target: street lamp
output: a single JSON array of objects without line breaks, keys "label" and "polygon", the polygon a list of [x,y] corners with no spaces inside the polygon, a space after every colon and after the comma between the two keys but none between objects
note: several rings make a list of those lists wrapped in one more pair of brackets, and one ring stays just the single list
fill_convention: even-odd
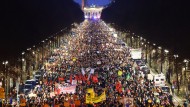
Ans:
[{"label": "street lamp", "polygon": [[164,67],[162,66],[163,60],[163,53],[162,55],[163,51],[162,53],[162,47],[160,46],[157,48],[160,50],[160,54],[161,60],[159,61],[161,61],[160,65],[160,69],[161,73],[163,72],[162,68]]},{"label": "street lamp", "polygon": [[188,67],[189,60],[188,59],[184,59],[185,67],[184,78],[184,82],[186,89],[187,92],[188,90],[188,85],[187,82],[188,84],[187,74],[186,74]]},{"label": "street lamp", "polygon": [[42,44],[42,66],[44,62],[44,43],[45,41],[43,39]]},{"label": "street lamp", "polygon": [[23,68],[23,62],[25,61],[23,57],[25,53],[26,52],[22,52],[21,61],[21,73],[20,77],[21,75],[21,80],[22,80]]},{"label": "street lamp", "polygon": [[27,48],[28,51],[32,49],[31,48]]},{"label": "street lamp", "polygon": [[165,67],[164,65],[166,72],[166,74],[167,78],[166,78],[169,83],[170,83],[170,74],[171,76],[170,64],[168,56],[169,50],[165,49],[164,52],[164,61],[165,65],[164,63]]},{"label": "street lamp", "polygon": [[145,45],[146,57],[146,64],[148,61],[148,51],[147,53],[148,49],[147,51],[147,45],[145,43],[144,47]]},{"label": "street lamp", "polygon": [[161,45],[160,47],[159,45],[158,49],[162,49]]},{"label": "street lamp", "polygon": [[5,70],[4,68],[4,73],[5,77],[4,75],[5,79],[5,91],[6,89],[5,96],[5,100],[7,103],[7,99],[8,89],[8,84],[7,77],[8,75],[6,74],[8,74],[6,70],[6,67],[8,63],[8,61],[3,61],[2,65],[3,63]]},{"label": "street lamp", "polygon": [[[169,52],[169,50],[165,49],[164,52],[166,57],[164,58],[168,58],[168,56],[167,56]],[[167,60],[168,62],[168,59]],[[168,66],[168,65],[167,64],[167,66]]]},{"label": "street lamp", "polygon": [[177,58],[179,57],[178,54],[174,54],[174,58],[175,66],[175,71],[177,78],[176,77],[177,81],[177,86],[178,92],[179,94],[179,82],[178,78],[177,65]]},{"label": "street lamp", "polygon": [[176,59],[179,57],[178,54],[175,54],[174,57]]},{"label": "street lamp", "polygon": [[184,76],[185,74],[185,80],[186,78],[186,74],[188,67],[189,60],[188,59],[184,59],[185,67],[185,71]]},{"label": "street lamp", "polygon": [[169,51],[166,49],[164,51],[167,55]]}]

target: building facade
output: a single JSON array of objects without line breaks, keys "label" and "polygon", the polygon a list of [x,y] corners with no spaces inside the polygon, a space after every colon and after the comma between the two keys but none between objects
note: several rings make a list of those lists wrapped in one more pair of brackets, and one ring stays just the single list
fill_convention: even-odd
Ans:
[{"label": "building facade", "polygon": [[99,19],[101,16],[101,12],[102,14],[103,7],[100,7],[93,6],[89,7],[84,7],[83,12],[84,10],[84,15],[85,19]]}]

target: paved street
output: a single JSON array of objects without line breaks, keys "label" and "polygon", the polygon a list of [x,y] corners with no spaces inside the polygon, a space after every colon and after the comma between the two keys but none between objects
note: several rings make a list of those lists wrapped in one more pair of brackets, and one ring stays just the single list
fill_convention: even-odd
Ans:
[{"label": "paved street", "polygon": [[183,103],[181,99],[174,95],[172,99],[171,91],[161,89],[164,86],[155,85],[155,79],[157,74],[145,64],[145,59],[141,57],[142,53],[138,54],[142,50],[135,50],[128,46],[122,40],[115,30],[106,25],[102,20],[86,20],[71,31],[70,35],[62,39],[61,46],[53,50],[52,54],[48,57],[47,62],[43,64],[42,68],[35,72],[32,79],[26,81],[22,86],[19,91],[20,99],[20,104],[26,106],[38,106],[43,105],[43,107],[53,106],[57,107],[59,106],[63,106],[67,107],[75,105],[77,107],[81,106],[86,107],[90,105],[93,106],[104,107],[125,106],[129,107],[130,106],[144,107],[160,105],[161,106],[166,107],[173,104],[176,106]]},{"label": "paved street", "polygon": [[[175,93],[173,96],[173,98],[175,106],[179,105],[179,104],[183,105],[185,99],[182,99],[177,96],[176,95]],[[157,74],[156,70],[155,72],[154,69],[151,69],[151,75],[153,79],[153,76]],[[167,83],[167,84],[170,88],[172,86]],[[172,94],[172,92],[169,93]]]}]

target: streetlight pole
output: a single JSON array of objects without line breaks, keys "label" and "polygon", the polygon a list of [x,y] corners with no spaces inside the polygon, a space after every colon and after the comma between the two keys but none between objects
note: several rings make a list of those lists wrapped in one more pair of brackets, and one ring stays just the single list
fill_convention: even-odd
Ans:
[{"label": "streetlight pole", "polygon": [[133,45],[133,35],[130,39],[130,47],[134,46]]},{"label": "streetlight pole", "polygon": [[148,61],[148,55],[147,48],[147,44],[145,44],[145,47],[146,51],[145,49],[146,53],[146,64]]},{"label": "streetlight pole", "polygon": [[185,59],[184,60],[185,66],[184,79],[184,83],[186,88],[186,92],[189,92],[187,91],[188,89],[187,81],[188,81],[186,72],[187,72],[189,60]]},{"label": "streetlight pole", "polygon": [[42,65],[43,67],[44,59],[44,42],[46,41],[42,41]]},{"label": "streetlight pole", "polygon": [[151,65],[152,59],[152,51],[151,46],[148,41],[149,46],[148,44],[149,50],[149,66],[152,67],[152,63]]},{"label": "streetlight pole", "polygon": [[5,91],[6,89],[5,96],[5,100],[7,104],[7,100],[8,88],[8,84],[7,77],[8,75],[6,74],[8,74],[6,70],[7,67],[6,67],[8,63],[8,61],[3,61],[2,65],[3,63],[5,70],[4,68],[5,81]]},{"label": "streetlight pole", "polygon": [[21,63],[21,73],[20,77],[21,75],[21,80],[23,80],[23,75],[22,77],[23,71],[23,67],[24,57],[23,57],[25,53],[26,52],[22,52]]},{"label": "streetlight pole", "polygon": [[169,60],[168,59],[168,54],[169,52],[166,48],[164,51],[165,54],[164,59],[164,64],[165,62],[164,66],[165,64],[165,69],[167,73],[166,74],[168,82],[170,83],[170,75],[169,66],[171,65],[168,64]]},{"label": "streetlight pole", "polygon": [[163,65],[162,67],[163,60],[162,47],[158,47],[158,48],[160,51],[160,59],[161,57],[160,62],[160,69],[161,73],[163,73],[163,69],[162,71]]},{"label": "streetlight pole", "polygon": [[178,78],[177,65],[177,58],[180,57],[176,54],[174,55],[175,67],[175,71],[177,78],[177,84],[178,94],[179,92],[179,82]]},{"label": "streetlight pole", "polygon": [[187,76],[186,74],[189,61],[190,60],[184,59],[185,66],[185,70],[184,74],[185,80]]}]

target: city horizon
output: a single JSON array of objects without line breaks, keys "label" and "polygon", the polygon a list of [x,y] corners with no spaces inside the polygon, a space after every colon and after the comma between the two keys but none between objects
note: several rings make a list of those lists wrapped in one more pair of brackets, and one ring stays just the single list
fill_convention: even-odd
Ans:
[{"label": "city horizon", "polygon": [[[105,6],[109,4],[110,2],[110,0],[89,0],[88,3],[89,6],[94,5],[101,6]],[[80,5],[81,5],[81,0],[73,0]]]}]

